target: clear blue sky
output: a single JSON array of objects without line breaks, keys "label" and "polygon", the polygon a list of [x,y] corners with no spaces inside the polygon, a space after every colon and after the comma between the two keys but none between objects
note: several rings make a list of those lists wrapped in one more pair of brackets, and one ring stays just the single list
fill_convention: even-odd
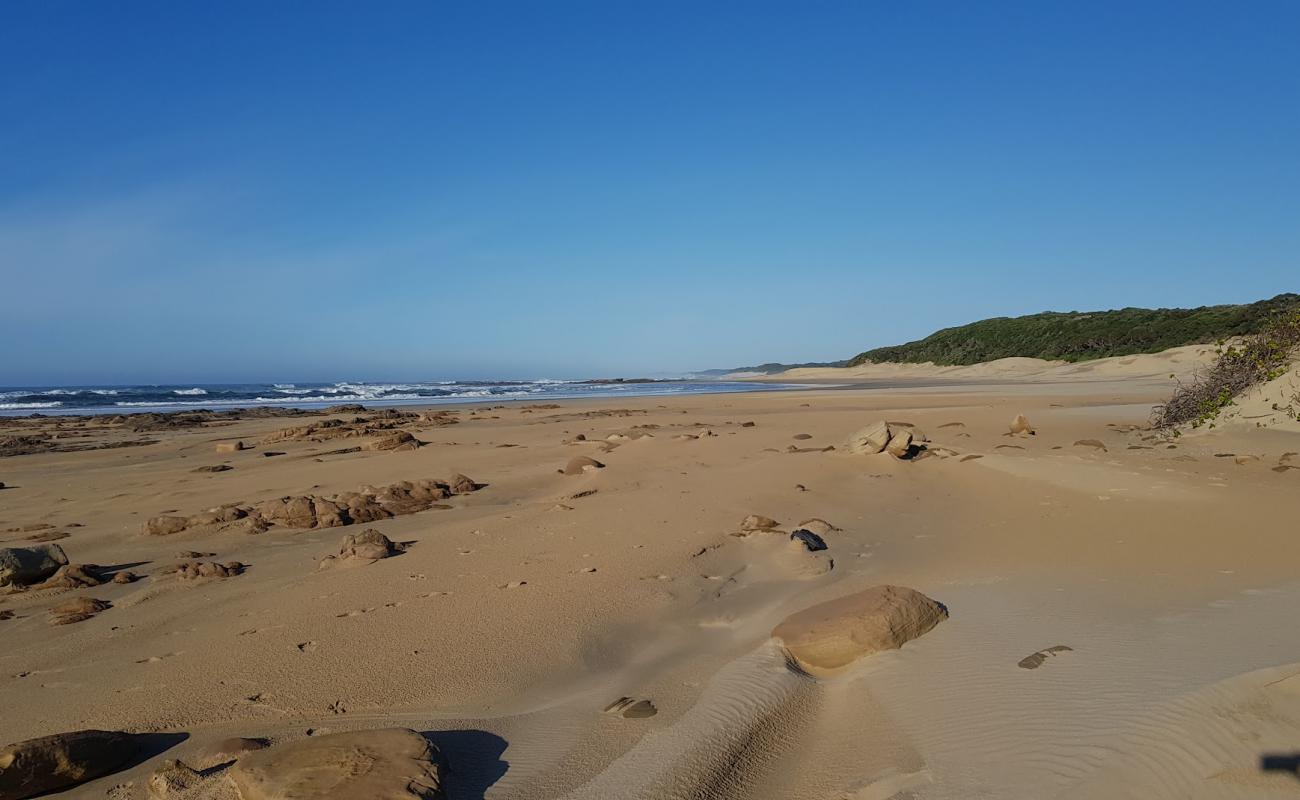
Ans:
[{"label": "clear blue sky", "polygon": [[83,2],[7,0],[0,16],[0,384],[626,375],[782,360],[835,359],[982,317],[1054,310],[1249,301],[1300,287],[1300,4],[1292,2],[785,2]]}]

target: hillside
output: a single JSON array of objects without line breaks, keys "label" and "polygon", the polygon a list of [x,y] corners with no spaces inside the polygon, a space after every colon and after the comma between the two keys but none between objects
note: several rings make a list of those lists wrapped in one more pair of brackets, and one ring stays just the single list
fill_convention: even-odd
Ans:
[{"label": "hillside", "polygon": [[1229,337],[1259,332],[1270,317],[1284,310],[1300,307],[1300,295],[1289,293],[1251,304],[1208,306],[1192,309],[1150,309],[1132,308],[1092,312],[1047,312],[1012,318],[993,318],[939,331],[918,341],[866,351],[847,361],[847,366],[886,362],[918,363],[931,362],[941,365],[967,365],[1010,357],[1027,357],[1074,362],[1114,356],[1158,352],[1173,347],[1210,342]]}]

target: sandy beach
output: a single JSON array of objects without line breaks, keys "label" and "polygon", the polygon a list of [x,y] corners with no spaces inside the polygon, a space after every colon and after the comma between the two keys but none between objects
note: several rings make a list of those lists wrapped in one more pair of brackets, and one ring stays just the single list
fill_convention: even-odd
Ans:
[{"label": "sandy beach", "polygon": [[[1295,797],[1296,772],[1261,770],[1261,757],[1300,752],[1300,633],[1296,629],[1300,439],[1294,429],[1237,424],[1174,439],[1145,429],[1151,407],[1195,360],[1180,352],[1067,367],[1040,364],[937,376],[934,386],[591,400],[210,421],[144,430],[77,419],[0,420],[0,433],[82,446],[145,441],[149,443],[0,458],[0,547],[55,543],[100,584],[61,583],[0,596],[0,740],[8,742],[87,728],[156,734],[134,765],[67,791],[65,797],[149,798],[149,777],[168,758],[199,771],[201,783],[173,796],[240,797],[218,743],[236,736],[282,744],[335,732],[400,727],[425,733],[446,760],[442,789],[449,798],[648,798]],[[792,613],[878,585],[909,587],[942,604],[948,616],[913,641],[817,677],[795,667],[771,631]],[[340,527],[294,527],[292,513],[264,526],[237,515],[283,497],[390,499],[397,485],[403,513]],[[913,431],[924,447],[907,460],[848,452],[846,438],[877,419]],[[378,530],[394,547],[377,559],[340,550],[345,535]],[[51,609],[82,597],[106,602],[70,625]],[[782,379],[857,382],[885,376],[821,371]],[[791,531],[815,528],[826,549],[791,540]],[[1035,434],[1010,435],[1009,422],[1023,413]],[[319,424],[337,418],[354,427],[345,436]],[[302,524],[326,524],[320,505]]]}]

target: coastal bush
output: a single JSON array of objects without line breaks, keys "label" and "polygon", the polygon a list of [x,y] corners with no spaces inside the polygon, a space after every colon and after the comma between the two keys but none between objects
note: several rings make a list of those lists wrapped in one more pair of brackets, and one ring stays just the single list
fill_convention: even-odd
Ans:
[{"label": "coastal bush", "polygon": [[847,362],[850,367],[870,362],[931,362],[941,365],[964,365],[1011,357],[1028,357],[1075,362],[1107,357],[1156,352],[1188,344],[1203,344],[1257,334],[1277,315],[1300,307],[1300,295],[1286,294],[1247,305],[1224,305],[1187,309],[1152,309],[1132,308],[1095,312],[1048,312],[1013,318],[995,318],[942,330],[916,342],[866,351]]},{"label": "coastal bush", "polygon": [[1235,343],[1220,342],[1215,362],[1207,368],[1196,372],[1188,383],[1181,384],[1169,400],[1155,409],[1153,423],[1157,428],[1172,429],[1188,423],[1193,428],[1213,426],[1223,409],[1234,404],[1236,398],[1248,389],[1283,375],[1300,352],[1300,309],[1293,309],[1270,316],[1261,332]]}]

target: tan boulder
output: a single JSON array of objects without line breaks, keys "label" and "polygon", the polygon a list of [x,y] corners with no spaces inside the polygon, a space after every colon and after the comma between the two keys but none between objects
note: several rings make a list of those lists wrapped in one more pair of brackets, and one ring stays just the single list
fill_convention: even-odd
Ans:
[{"label": "tan boulder", "polygon": [[231,453],[245,450],[247,447],[243,441],[235,441],[233,442],[220,442],[216,444],[215,452],[219,453]]},{"label": "tan boulder", "polygon": [[243,800],[408,800],[445,800],[439,752],[429,741],[412,730],[395,728],[320,735],[246,754],[231,769],[231,776]]},{"label": "tan boulder", "polygon": [[84,730],[59,734],[18,742],[0,750],[0,800],[19,800],[68,788],[116,771],[121,768],[138,753],[137,739],[126,733],[96,730]]},{"label": "tan boulder", "polygon": [[100,575],[98,565],[74,564],[66,564],[58,569],[54,574],[36,587],[42,589],[74,589],[98,586],[104,582]]},{"label": "tan boulder", "polygon": [[144,524],[144,533],[148,535],[172,535],[185,530],[189,523],[189,518],[172,515],[160,515],[148,519]]},{"label": "tan boulder", "polygon": [[1037,432],[1033,428],[1024,414],[1018,414],[1012,421],[1010,425],[1010,433],[1013,435],[1033,435]]},{"label": "tan boulder", "polygon": [[891,438],[891,430],[889,424],[882,420],[855,431],[850,437],[847,443],[849,452],[855,454],[876,454],[884,450]]},{"label": "tan boulder", "polygon": [[416,449],[422,444],[411,433],[404,431],[397,431],[373,440],[366,445],[366,449],[384,451],[407,451]]},{"label": "tan boulder", "polygon": [[814,674],[831,672],[862,658],[881,651],[895,649],[927,632],[948,616],[947,609],[941,604],[910,588],[882,585],[817,605],[789,616],[773,630],[772,634],[803,669]]},{"label": "tan boulder", "polygon": [[903,458],[907,456],[911,450],[913,441],[913,435],[908,429],[899,429],[893,433],[885,449],[888,453],[896,458]]},{"label": "tan boulder", "polygon": [[569,460],[561,472],[566,475],[581,475],[590,470],[602,469],[606,465],[587,456],[578,456]]},{"label": "tan boulder", "polygon": [[479,488],[478,484],[467,476],[458,473],[452,476],[448,482],[450,492],[456,494],[466,493],[475,491]]}]

